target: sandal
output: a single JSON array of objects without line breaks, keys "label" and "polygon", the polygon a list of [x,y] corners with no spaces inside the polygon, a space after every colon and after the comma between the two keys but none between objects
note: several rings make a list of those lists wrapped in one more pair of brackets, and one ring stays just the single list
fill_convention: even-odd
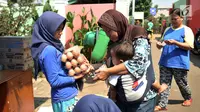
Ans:
[{"label": "sandal", "polygon": [[186,106],[187,107],[191,106],[192,102],[192,99],[188,99],[190,100],[185,100],[182,104],[182,106]]},{"label": "sandal", "polygon": [[154,112],[163,111],[167,111],[167,108],[165,107],[155,106]]}]

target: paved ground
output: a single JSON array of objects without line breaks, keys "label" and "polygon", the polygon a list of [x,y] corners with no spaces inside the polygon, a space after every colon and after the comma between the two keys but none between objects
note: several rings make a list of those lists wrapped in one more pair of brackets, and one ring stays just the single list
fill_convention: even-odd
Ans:
[{"label": "paved ground", "polygon": [[[191,54],[191,68],[188,74],[188,78],[190,86],[192,90],[193,101],[193,105],[190,107],[182,107],[181,104],[183,102],[183,98],[182,98],[178,88],[174,81],[173,82],[171,92],[171,94],[169,98],[168,112],[200,112],[200,87],[198,87],[198,81],[200,81],[200,56],[196,56]],[[35,103],[35,111],[37,112],[37,110],[41,107],[51,106],[50,95],[50,88],[45,78],[40,78],[36,81],[33,80],[34,91]],[[105,83],[101,81],[94,83],[85,83],[85,85],[83,91],[79,93],[78,97],[80,98],[85,95],[88,94],[96,94],[104,96],[106,96],[107,92],[107,88],[108,89]],[[155,41],[156,40],[152,41],[152,53],[153,61],[157,79],[158,79],[159,75],[159,69],[157,64],[158,64],[159,59],[161,51],[156,48],[155,43]],[[155,37],[159,37],[159,35],[155,35]]]}]

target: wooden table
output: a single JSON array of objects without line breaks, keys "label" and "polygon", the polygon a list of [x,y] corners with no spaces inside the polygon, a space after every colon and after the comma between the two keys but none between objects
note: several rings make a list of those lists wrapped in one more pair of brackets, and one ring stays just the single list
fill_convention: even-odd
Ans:
[{"label": "wooden table", "polygon": [[33,112],[34,110],[34,99],[33,94],[32,75],[32,70],[30,69],[26,71],[12,70],[6,70],[0,71],[0,112]]}]

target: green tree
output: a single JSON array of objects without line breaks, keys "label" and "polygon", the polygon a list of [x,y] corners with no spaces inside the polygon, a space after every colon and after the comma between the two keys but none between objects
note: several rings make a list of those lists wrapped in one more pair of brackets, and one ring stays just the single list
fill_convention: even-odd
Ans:
[{"label": "green tree", "polygon": [[8,5],[6,6],[1,7],[2,9],[0,11],[0,36],[17,36],[30,35],[31,33],[32,25],[31,21],[32,15],[34,13],[32,13],[35,6],[33,5],[33,1],[35,0],[22,0],[19,2],[13,2],[10,0],[8,0]]},{"label": "green tree", "polygon": [[[150,14],[150,9],[152,5],[152,1],[150,0],[136,0],[135,5],[135,11],[138,12],[144,12],[144,18],[148,18],[148,17]],[[132,2],[131,2],[129,15],[132,15]]]},{"label": "green tree", "polygon": [[[51,1],[47,0],[43,8],[43,12],[50,11],[52,11],[56,13],[59,11],[57,10],[52,8],[51,4],[50,6],[50,2]],[[33,9],[33,14],[32,18],[35,22],[39,17],[39,15],[36,8]]]},{"label": "green tree", "polygon": [[52,11],[57,13],[59,11],[54,9],[53,9],[50,4],[50,2],[51,1],[47,0],[43,8],[43,12],[48,11]]},{"label": "green tree", "polygon": [[153,8],[156,8],[156,12],[158,12],[158,5],[157,4],[153,6],[155,7]]}]

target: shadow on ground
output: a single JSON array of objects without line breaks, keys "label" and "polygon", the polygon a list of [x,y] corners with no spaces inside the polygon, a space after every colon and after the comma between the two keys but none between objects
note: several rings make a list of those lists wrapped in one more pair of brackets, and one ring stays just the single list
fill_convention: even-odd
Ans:
[{"label": "shadow on ground", "polygon": [[193,64],[195,66],[200,68],[200,55],[195,55],[191,53],[190,52],[190,57],[191,55],[190,60]]},{"label": "shadow on ground", "polygon": [[172,105],[177,104],[182,104],[183,102],[183,100],[175,100],[169,99],[168,104]]},{"label": "shadow on ground", "polygon": [[51,98],[48,97],[34,97],[34,99],[35,109],[44,103],[49,99]]},{"label": "shadow on ground", "polygon": [[[169,106],[170,105],[182,104],[184,100],[177,100],[169,99],[168,102]],[[160,97],[161,96],[157,96],[156,99],[156,105],[158,105],[158,101]]]}]

